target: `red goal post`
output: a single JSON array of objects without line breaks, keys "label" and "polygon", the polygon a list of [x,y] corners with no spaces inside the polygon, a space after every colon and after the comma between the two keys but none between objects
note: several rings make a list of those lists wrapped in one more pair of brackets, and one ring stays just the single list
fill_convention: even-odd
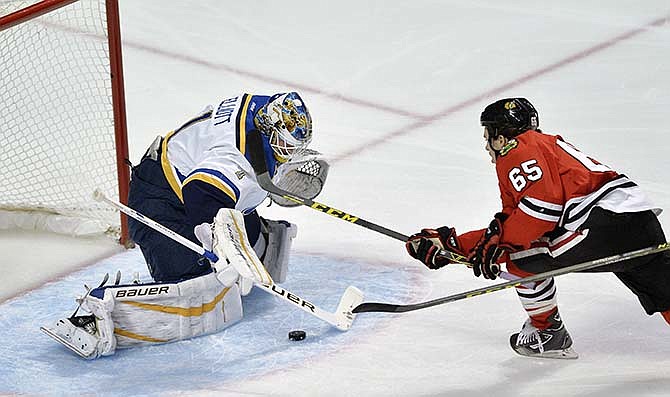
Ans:
[{"label": "red goal post", "polygon": [[53,0],[35,1],[5,0],[0,3],[0,89],[2,93],[2,105],[0,109],[0,180],[3,186],[0,190],[0,228],[9,229],[17,228],[45,230],[74,235],[105,233],[117,235],[123,244],[127,244],[127,221],[124,217],[92,199],[93,192],[97,187],[126,204],[129,184],[128,150],[118,0]]}]

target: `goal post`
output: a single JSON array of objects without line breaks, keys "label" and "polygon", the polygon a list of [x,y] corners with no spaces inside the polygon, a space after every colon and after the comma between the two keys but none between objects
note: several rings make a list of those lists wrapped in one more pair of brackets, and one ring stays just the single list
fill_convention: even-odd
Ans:
[{"label": "goal post", "polygon": [[125,245],[128,241],[126,218],[91,198],[97,188],[127,204],[129,179],[128,150],[118,0],[2,0],[0,4],[0,184],[0,228],[11,229],[18,228],[44,230],[72,235],[113,234]]}]

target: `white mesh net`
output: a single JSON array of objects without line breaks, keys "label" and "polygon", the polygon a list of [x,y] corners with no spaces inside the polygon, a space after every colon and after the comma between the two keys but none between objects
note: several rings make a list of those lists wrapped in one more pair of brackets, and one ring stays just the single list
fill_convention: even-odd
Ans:
[{"label": "white mesh net", "polygon": [[[81,0],[31,20],[6,29],[0,26],[0,86],[2,102],[0,109],[0,182],[0,228],[46,228],[52,231],[74,234],[85,234],[118,230],[119,216],[115,211],[92,199],[93,190],[98,187],[111,197],[118,198],[115,143],[105,5],[104,1]],[[0,16],[5,16],[36,2],[0,0]],[[58,215],[54,218],[44,218],[43,214]]]}]

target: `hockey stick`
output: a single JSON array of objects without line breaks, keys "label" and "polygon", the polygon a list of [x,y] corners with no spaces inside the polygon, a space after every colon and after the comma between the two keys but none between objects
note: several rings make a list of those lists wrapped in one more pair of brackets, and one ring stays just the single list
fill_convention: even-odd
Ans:
[{"label": "hockey stick", "polygon": [[[409,241],[409,236],[400,233],[382,226],[376,224],[321,203],[291,193],[278,187],[273,183],[268,171],[263,146],[262,139],[259,132],[250,132],[247,137],[250,162],[256,174],[256,179],[260,187],[266,191],[282,197],[283,198],[349,222],[404,242]],[[439,255],[446,258],[450,261],[472,267],[465,256],[446,250],[440,250]],[[519,277],[504,271],[498,270],[498,274],[501,278],[509,280],[518,280]]]},{"label": "hockey stick", "polygon": [[367,302],[359,305],[353,309],[353,313],[374,312],[392,312],[399,313],[412,311],[465,299],[514,287],[527,283],[543,280],[547,278],[590,269],[664,251],[670,250],[670,243],[667,242],[659,245],[589,261],[559,269],[545,272],[513,281],[498,284],[488,287],[477,289],[424,302],[412,304],[398,304]]},{"label": "hockey stick", "polygon": [[[355,317],[351,309],[363,301],[363,293],[354,286],[349,286],[341,298],[336,311],[332,313],[324,310],[295,294],[275,284],[264,284],[255,282],[254,285],[267,293],[279,297],[282,301],[287,302],[343,331],[349,330]],[[186,238],[135,210],[105,196],[103,192],[98,189],[93,194],[95,201],[103,201],[136,220],[144,224],[210,260],[214,263],[218,261],[218,257],[212,252]]]}]

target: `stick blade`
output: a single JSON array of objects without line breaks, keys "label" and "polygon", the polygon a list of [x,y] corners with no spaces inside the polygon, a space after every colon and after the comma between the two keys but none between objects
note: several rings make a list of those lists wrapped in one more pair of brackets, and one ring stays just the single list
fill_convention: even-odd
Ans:
[{"label": "stick blade", "polygon": [[402,309],[404,309],[404,305],[400,305],[385,303],[369,302],[361,303],[352,310],[352,313],[378,312],[382,312],[393,313],[407,311]]},{"label": "stick blade", "polygon": [[336,327],[342,331],[346,331],[350,329],[354,320],[356,315],[353,313],[353,309],[359,305],[363,300],[364,295],[362,291],[353,286],[349,286],[346,290],[340,301],[336,312],[338,323]]}]

